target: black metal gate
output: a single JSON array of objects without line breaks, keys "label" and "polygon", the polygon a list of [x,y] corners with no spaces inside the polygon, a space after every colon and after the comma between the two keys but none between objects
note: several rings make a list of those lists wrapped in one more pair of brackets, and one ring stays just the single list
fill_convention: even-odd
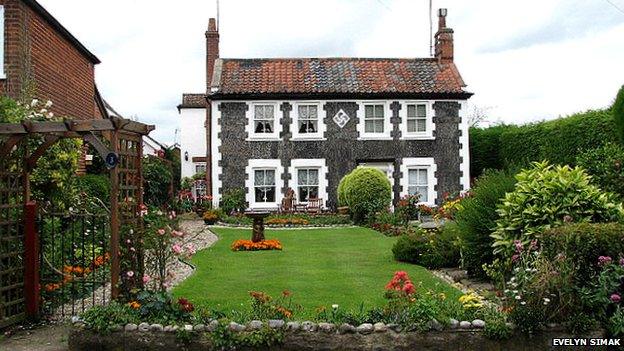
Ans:
[{"label": "black metal gate", "polygon": [[94,213],[83,210],[78,211],[72,209],[60,213],[52,211],[41,211],[39,222],[40,246],[41,314],[50,318],[59,319],[76,315],[95,305],[106,304],[110,297],[110,214],[106,211],[99,211]]}]

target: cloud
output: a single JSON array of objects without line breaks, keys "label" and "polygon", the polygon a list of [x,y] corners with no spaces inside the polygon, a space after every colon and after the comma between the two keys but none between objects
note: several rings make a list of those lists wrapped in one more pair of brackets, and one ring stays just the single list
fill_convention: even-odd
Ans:
[{"label": "cloud", "polygon": [[[492,107],[490,119],[513,123],[521,123],[609,105],[624,80],[621,67],[624,57],[624,16],[605,1],[557,0],[528,0],[517,2],[494,0],[435,0],[434,6],[449,8],[448,24],[455,30],[456,61],[470,91],[476,93],[470,101],[475,105]],[[158,126],[152,135],[161,142],[172,143],[180,118],[176,108],[184,92],[201,92],[205,90],[205,32],[209,18],[216,15],[215,1],[189,0],[174,2],[159,0],[135,0],[83,1],[39,0],[61,23],[103,61],[96,69],[96,81],[104,97],[122,114]],[[429,55],[429,15],[427,1],[399,0],[348,0],[289,1],[284,0],[221,0],[221,57],[312,57],[316,56],[425,57]],[[611,0],[623,7],[624,0]]]}]

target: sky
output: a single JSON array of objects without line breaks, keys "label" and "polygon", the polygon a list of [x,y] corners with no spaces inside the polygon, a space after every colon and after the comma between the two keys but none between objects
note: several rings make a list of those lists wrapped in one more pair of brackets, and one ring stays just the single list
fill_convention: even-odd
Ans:
[{"label": "sky", "polygon": [[[455,30],[455,61],[467,85],[466,89],[475,94],[470,100],[472,107],[487,113],[486,123],[524,123],[555,118],[584,110],[609,107],[624,80],[624,0],[535,0],[513,1],[487,0],[433,0],[433,8],[448,8],[447,25]],[[157,126],[151,136],[169,145],[174,142],[180,118],[176,107],[181,101],[182,92],[201,93],[205,91],[205,33],[209,17],[216,17],[216,0],[110,0],[106,1],[38,0],[41,4],[103,62],[96,67],[96,82],[104,98],[121,114]],[[220,0],[220,49],[222,58],[285,57],[429,57],[429,0],[263,0]]]}]

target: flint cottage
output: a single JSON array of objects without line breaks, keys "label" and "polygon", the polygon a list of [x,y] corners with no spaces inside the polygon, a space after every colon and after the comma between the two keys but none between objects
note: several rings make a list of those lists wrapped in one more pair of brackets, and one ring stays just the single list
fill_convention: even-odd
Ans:
[{"label": "flint cottage", "polygon": [[453,30],[446,26],[446,9],[440,9],[438,30],[435,36],[435,56],[430,58],[295,58],[241,59],[219,58],[219,35],[214,19],[210,19],[207,34],[207,92],[202,94],[184,94],[179,108],[181,120],[182,177],[189,177],[196,173],[206,172],[206,191],[217,205],[223,193],[230,189],[244,188],[250,209],[277,209],[288,190],[293,189],[297,202],[320,201],[322,207],[332,209],[337,207],[337,187],[342,177],[356,167],[364,166],[377,168],[386,174],[392,186],[395,203],[402,195],[419,193],[422,203],[434,206],[440,203],[443,194],[467,190],[469,186],[468,124],[465,116],[467,100],[472,94],[464,90],[465,85],[454,61]]}]

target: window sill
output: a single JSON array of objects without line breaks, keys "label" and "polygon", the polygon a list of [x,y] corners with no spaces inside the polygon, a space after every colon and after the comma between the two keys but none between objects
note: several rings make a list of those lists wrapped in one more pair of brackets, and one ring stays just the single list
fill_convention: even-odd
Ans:
[{"label": "window sill", "polygon": [[401,139],[399,140],[435,140],[435,137],[430,135],[408,135],[404,137],[399,138]]},{"label": "window sill", "polygon": [[294,141],[324,141],[328,139],[320,136],[305,136],[307,137],[299,136],[294,136],[289,140]]},{"label": "window sill", "polygon": [[358,141],[364,141],[383,140],[387,141],[395,139],[393,137],[386,135],[381,135],[377,136],[371,135],[370,136],[366,136],[360,137],[357,138]]},{"label": "window sill", "polygon": [[245,139],[245,141],[282,141],[282,139],[277,136],[271,136],[265,137],[253,136]]}]

